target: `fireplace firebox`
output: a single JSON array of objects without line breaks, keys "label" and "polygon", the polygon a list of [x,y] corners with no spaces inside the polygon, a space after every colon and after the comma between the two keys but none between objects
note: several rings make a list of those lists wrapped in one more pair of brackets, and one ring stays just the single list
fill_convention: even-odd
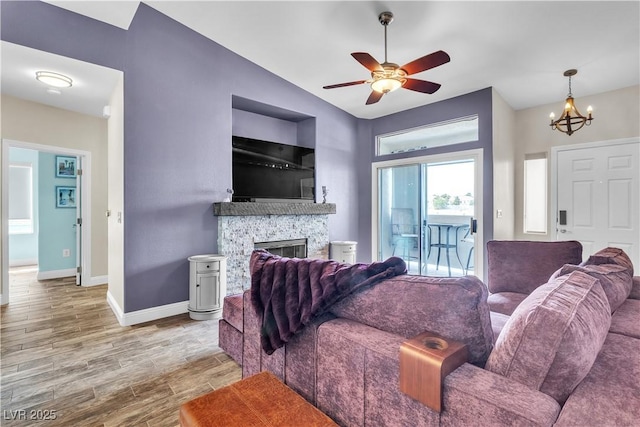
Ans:
[{"label": "fireplace firebox", "polygon": [[292,258],[307,258],[307,239],[291,239],[289,240],[284,240],[261,242],[254,243],[254,249],[264,249],[275,255]]}]

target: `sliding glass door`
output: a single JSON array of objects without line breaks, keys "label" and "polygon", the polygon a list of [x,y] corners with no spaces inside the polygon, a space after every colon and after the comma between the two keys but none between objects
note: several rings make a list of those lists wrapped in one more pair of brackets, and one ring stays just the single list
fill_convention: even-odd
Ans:
[{"label": "sliding glass door", "polygon": [[394,256],[402,257],[407,263],[409,270],[418,274],[420,270],[420,250],[423,237],[420,228],[420,220],[423,216],[420,195],[422,186],[420,164],[380,168],[378,172],[379,204],[378,208],[379,252],[379,259],[382,260]]},{"label": "sliding glass door", "polygon": [[385,162],[374,164],[374,179],[377,187],[374,193],[374,244],[377,260],[384,260],[391,256],[398,256],[405,260],[410,274],[436,276],[460,276],[470,274],[479,275],[480,255],[475,249],[479,230],[478,224],[481,198],[479,181],[480,152],[462,155],[434,156]]}]

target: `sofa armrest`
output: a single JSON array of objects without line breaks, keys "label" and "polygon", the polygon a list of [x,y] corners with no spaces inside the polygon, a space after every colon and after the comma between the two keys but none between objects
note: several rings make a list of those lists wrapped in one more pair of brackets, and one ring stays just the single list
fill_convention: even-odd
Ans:
[{"label": "sofa armrest", "polygon": [[452,340],[461,342],[468,346],[470,362],[480,365],[485,364],[493,345],[493,334],[487,298],[487,287],[475,276],[457,277],[436,277],[401,275],[383,281],[374,286],[350,295],[332,306],[329,311],[337,317],[348,319],[403,337],[413,337],[425,331],[429,331]]},{"label": "sofa armrest", "polygon": [[466,363],[447,376],[444,381],[443,400],[444,410],[441,414],[441,426],[477,425],[479,420],[483,420],[483,425],[540,426],[551,426],[556,420],[561,409],[558,403],[552,397],[502,376],[493,373],[473,365]]}]

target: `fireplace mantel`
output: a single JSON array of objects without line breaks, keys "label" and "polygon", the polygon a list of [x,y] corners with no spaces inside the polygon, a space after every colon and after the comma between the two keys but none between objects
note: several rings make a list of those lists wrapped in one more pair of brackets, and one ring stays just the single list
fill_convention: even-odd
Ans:
[{"label": "fireplace mantel", "polygon": [[295,203],[265,202],[217,202],[213,204],[213,210],[214,216],[248,216],[271,215],[323,215],[336,213],[336,205],[333,203]]}]

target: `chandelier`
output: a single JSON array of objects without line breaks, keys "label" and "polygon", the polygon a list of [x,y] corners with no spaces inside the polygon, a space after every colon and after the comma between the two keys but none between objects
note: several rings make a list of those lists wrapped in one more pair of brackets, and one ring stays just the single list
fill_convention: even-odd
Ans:
[{"label": "chandelier", "polygon": [[564,76],[569,78],[569,92],[566,99],[564,109],[562,114],[558,120],[554,120],[555,116],[553,112],[550,115],[551,122],[550,125],[553,130],[558,130],[571,136],[576,131],[581,129],[585,125],[590,125],[592,120],[592,107],[588,106],[587,111],[588,117],[582,116],[575,106],[573,97],[571,91],[571,77],[577,74],[577,69],[571,69],[564,72]]}]

